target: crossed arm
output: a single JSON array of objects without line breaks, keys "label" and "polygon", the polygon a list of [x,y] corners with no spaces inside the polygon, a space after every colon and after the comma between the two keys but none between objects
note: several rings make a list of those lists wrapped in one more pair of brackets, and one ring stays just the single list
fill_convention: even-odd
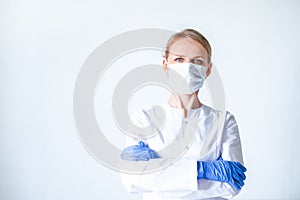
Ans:
[{"label": "crossed arm", "polygon": [[[233,115],[230,114],[226,116],[226,122],[224,127],[220,157],[216,160],[208,161],[204,161],[186,158],[182,158],[166,169],[151,174],[137,175],[121,175],[125,186],[129,192],[170,192],[174,193],[182,191],[187,193],[185,194],[196,192],[199,196],[207,197],[220,196],[229,198],[237,194],[244,184],[246,167],[242,166],[243,162],[239,134],[237,126]],[[139,142],[139,144],[130,146],[124,149],[121,158],[128,161],[134,162],[143,161],[162,160],[165,158],[159,158],[155,151],[150,148],[143,142]]]}]

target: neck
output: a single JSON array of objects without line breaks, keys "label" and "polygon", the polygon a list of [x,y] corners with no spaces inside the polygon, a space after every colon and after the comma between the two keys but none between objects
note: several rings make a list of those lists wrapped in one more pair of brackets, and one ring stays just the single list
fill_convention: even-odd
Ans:
[{"label": "neck", "polygon": [[172,107],[177,108],[181,108],[185,110],[191,109],[195,109],[200,107],[202,105],[197,96],[198,95],[198,91],[196,92],[191,94],[187,94],[181,95],[173,93],[172,94],[169,99],[168,102]]}]

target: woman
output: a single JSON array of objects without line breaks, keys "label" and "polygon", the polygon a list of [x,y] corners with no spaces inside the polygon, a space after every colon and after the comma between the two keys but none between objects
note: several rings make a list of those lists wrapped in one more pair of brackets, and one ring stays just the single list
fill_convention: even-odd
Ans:
[{"label": "woman", "polygon": [[[234,117],[231,113],[226,112],[224,123],[222,127],[220,140],[215,146],[211,146],[212,151],[205,157],[201,157],[199,153],[204,145],[207,137],[218,130],[214,130],[216,120],[213,119],[220,117],[220,112],[201,103],[197,96],[205,78],[209,76],[212,68],[211,57],[211,46],[204,36],[192,29],[187,29],[175,34],[169,40],[166,47],[163,63],[163,69],[167,73],[173,92],[167,102],[161,105],[166,113],[166,122],[163,128],[159,129],[158,134],[148,139],[142,141],[132,138],[128,138],[126,148],[122,151],[121,159],[134,162],[141,161],[146,161],[150,159],[164,159],[164,156],[157,153],[162,149],[166,147],[179,138],[184,138],[186,129],[183,128],[186,120],[192,119],[196,119],[196,123],[192,133],[196,135],[192,143],[184,154],[173,164],[169,167],[151,174],[137,175],[129,175],[123,174],[122,179],[125,187],[130,193],[139,192],[143,192],[144,199],[185,199],[189,200],[204,199],[228,199],[233,197],[239,193],[246,177],[244,173],[246,169],[243,165],[243,159],[238,127]],[[146,126],[152,123],[153,117],[151,114],[151,109],[146,109],[135,113],[132,117],[133,122],[138,126]]]}]

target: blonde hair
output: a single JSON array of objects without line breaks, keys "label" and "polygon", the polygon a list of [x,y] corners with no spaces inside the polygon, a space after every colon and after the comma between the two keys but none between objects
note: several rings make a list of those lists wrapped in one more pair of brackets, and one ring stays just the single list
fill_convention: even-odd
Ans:
[{"label": "blonde hair", "polygon": [[169,50],[171,46],[174,42],[180,38],[189,38],[193,40],[203,46],[206,51],[208,55],[208,63],[209,63],[211,59],[212,53],[211,47],[208,41],[202,34],[197,31],[193,29],[186,29],[182,31],[177,33],[176,33],[170,37],[167,43],[165,51],[165,58],[167,59],[169,55]]}]

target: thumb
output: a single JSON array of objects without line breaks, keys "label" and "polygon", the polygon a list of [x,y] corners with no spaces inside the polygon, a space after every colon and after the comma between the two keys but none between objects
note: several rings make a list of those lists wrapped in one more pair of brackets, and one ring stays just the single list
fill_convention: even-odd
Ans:
[{"label": "thumb", "polygon": [[145,147],[146,145],[143,141],[139,141],[139,146],[141,147]]}]

